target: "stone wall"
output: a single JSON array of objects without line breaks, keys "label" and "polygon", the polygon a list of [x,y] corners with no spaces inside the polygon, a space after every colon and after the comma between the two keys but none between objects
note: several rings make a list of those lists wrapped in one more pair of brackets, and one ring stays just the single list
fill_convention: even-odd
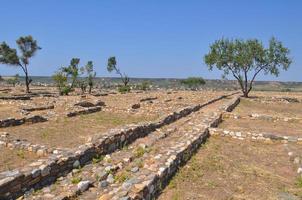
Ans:
[{"label": "stone wall", "polygon": [[245,131],[247,132],[241,131],[233,131],[216,128],[212,128],[211,130],[210,128],[210,134],[213,135],[219,135],[224,136],[231,137],[235,139],[239,139],[241,140],[248,139],[253,140],[275,141],[279,141],[284,143],[291,142],[298,143],[302,144],[302,137],[292,136],[282,136],[277,134],[269,133],[256,133]]},{"label": "stone wall", "polygon": [[22,108],[22,110],[30,112],[35,111],[46,110],[50,109],[54,109],[54,105],[47,105],[45,106],[31,107],[26,107]]},{"label": "stone wall", "polygon": [[[150,133],[156,129],[176,121],[177,120],[188,115],[193,112],[197,111],[201,108],[228,96],[223,96],[218,98],[209,101],[209,102],[185,108],[171,114],[155,122],[133,125],[129,125],[121,129],[113,129],[104,134],[97,135],[93,138],[93,142],[82,145],[77,148],[57,154],[52,154],[46,159],[41,159],[21,169],[13,171],[0,173],[0,199],[6,199],[15,198],[21,195],[26,191],[32,188],[37,189],[54,182],[57,178],[65,175],[73,169],[84,165],[97,156],[108,154],[132,142],[138,138],[143,137]],[[190,156],[196,149],[198,145],[202,142],[202,138],[195,138],[192,144],[188,146],[187,153],[181,152],[182,154],[178,159],[183,157],[186,153]],[[213,126],[221,120],[221,114],[220,116],[212,121],[211,126]]]},{"label": "stone wall", "polygon": [[33,144],[27,141],[28,140],[23,140],[14,138],[7,133],[2,133],[0,136],[0,146],[1,146],[12,149],[22,150],[31,152],[35,153],[39,156],[44,156],[50,154],[58,154],[63,151],[64,151],[64,149],[56,148],[47,148],[46,146],[37,144]]},{"label": "stone wall", "polygon": [[93,107],[86,108],[79,110],[70,112],[65,115],[68,117],[74,117],[80,115],[88,114],[101,111],[102,107],[100,106],[97,106]]},{"label": "stone wall", "polygon": [[37,115],[33,115],[35,116],[31,116],[18,119],[12,118],[11,118],[0,120],[0,128],[8,127],[12,126],[16,126],[21,125],[27,123],[36,123],[43,122],[47,121],[47,118]]},{"label": "stone wall", "polygon": [[[223,112],[227,112],[235,108],[239,104],[240,100],[239,96],[233,98],[224,106],[220,110],[221,112],[211,117],[207,121],[209,122],[207,126],[204,130],[198,133],[193,134],[191,138],[188,138],[188,140],[182,148],[175,154],[170,156],[166,161],[164,166],[158,168],[157,174],[150,174],[150,179],[145,181],[141,184],[137,186],[135,193],[128,194],[126,198],[130,200],[143,199],[155,199],[162,189],[162,188],[166,186],[171,178],[172,178],[179,168],[181,166],[185,164],[198,149],[200,146],[206,139],[209,135],[209,127],[217,127],[221,121]],[[99,200],[106,199],[106,196],[102,196]]]},{"label": "stone wall", "polygon": [[30,96],[0,96],[0,100],[30,100],[31,99]]}]

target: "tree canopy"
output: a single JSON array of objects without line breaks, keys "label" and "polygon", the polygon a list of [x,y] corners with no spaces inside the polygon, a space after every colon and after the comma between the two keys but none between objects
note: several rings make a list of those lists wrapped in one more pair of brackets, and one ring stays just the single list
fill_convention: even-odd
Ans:
[{"label": "tree canopy", "polygon": [[121,73],[120,69],[116,67],[118,66],[117,65],[116,58],[115,57],[111,57],[108,59],[107,68],[108,72],[110,72],[114,71],[118,74],[119,74],[121,78],[124,85],[125,86],[127,86],[128,82],[129,84],[130,79],[125,73]]},{"label": "tree canopy", "polygon": [[25,75],[26,92],[28,93],[29,91],[29,85],[31,82],[31,80],[28,75],[28,70],[27,66],[29,63],[29,59],[35,55],[37,51],[41,49],[42,48],[38,46],[37,41],[33,39],[33,37],[29,35],[30,36],[20,37],[16,42],[21,53],[19,57],[16,49],[11,48],[4,42],[3,41],[0,45],[0,63],[12,66],[20,66],[23,71]]},{"label": "tree canopy", "polygon": [[291,58],[289,58],[289,49],[283,46],[281,42],[277,40],[274,37],[270,39],[268,47],[266,49],[263,45],[259,40],[255,39],[243,40],[237,39],[233,40],[225,39],[224,38],[216,41],[211,45],[209,53],[204,56],[204,60],[210,70],[211,70],[215,67],[218,69],[223,71],[224,75],[231,74],[238,82],[241,88],[244,97],[248,97],[249,92],[252,90],[253,84],[257,75],[261,72],[265,74],[271,74],[275,76],[279,75],[281,69],[287,70],[292,62]]}]

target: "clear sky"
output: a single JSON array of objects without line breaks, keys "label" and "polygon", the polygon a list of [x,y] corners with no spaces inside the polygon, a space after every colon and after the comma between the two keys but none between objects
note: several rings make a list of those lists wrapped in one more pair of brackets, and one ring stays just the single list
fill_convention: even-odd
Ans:
[{"label": "clear sky", "polygon": [[[221,78],[221,72],[216,71],[212,72],[208,71],[203,61],[204,54],[208,52],[210,44],[221,37],[238,38],[246,39],[255,38],[262,40],[265,45],[272,35],[282,41],[284,45],[291,49],[291,56],[294,61],[289,70],[283,73],[277,78],[270,76],[260,76],[258,80],[302,81],[302,0],[181,0],[30,0],[0,0],[0,42],[5,41],[12,46],[16,47],[15,41],[19,36],[32,35],[43,49],[32,59],[29,67],[31,75],[50,75],[62,65],[68,65],[71,57],[79,57],[83,66],[89,60],[94,61],[98,76],[115,76],[106,72],[106,63],[109,56],[116,56],[119,67],[133,77],[169,77],[184,78],[190,76],[201,76],[205,78]],[[0,65],[0,74],[7,75],[18,73],[22,74],[22,70]]]}]

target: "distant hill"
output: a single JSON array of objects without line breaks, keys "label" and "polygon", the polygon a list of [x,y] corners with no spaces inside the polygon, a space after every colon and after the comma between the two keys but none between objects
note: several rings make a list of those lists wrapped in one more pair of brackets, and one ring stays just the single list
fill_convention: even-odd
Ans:
[{"label": "distant hill", "polygon": [[[254,85],[254,90],[263,91],[302,91],[302,82],[289,82],[267,81],[256,81]],[[143,81],[147,81],[155,88],[180,88],[184,87],[180,82],[184,79],[172,78],[131,78],[130,84],[134,85],[142,83]],[[228,80],[210,79],[206,79],[206,84],[201,87],[203,88],[221,90],[227,90],[240,89],[239,86],[235,80]],[[120,78],[106,77],[95,77],[96,84],[100,85],[100,87],[114,87],[117,85],[122,83]],[[32,76],[33,84],[38,85],[44,85],[54,84],[54,83],[51,77],[41,76]],[[24,77],[20,77],[21,82],[24,81]],[[7,77],[3,77],[4,79]]]}]

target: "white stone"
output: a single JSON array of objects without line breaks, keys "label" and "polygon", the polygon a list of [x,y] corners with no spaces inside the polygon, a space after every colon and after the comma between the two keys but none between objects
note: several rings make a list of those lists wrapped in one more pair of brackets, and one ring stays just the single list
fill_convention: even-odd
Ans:
[{"label": "white stone", "polygon": [[82,192],[86,191],[88,188],[90,184],[90,181],[82,181],[78,183],[77,186],[78,190],[80,190]]}]

